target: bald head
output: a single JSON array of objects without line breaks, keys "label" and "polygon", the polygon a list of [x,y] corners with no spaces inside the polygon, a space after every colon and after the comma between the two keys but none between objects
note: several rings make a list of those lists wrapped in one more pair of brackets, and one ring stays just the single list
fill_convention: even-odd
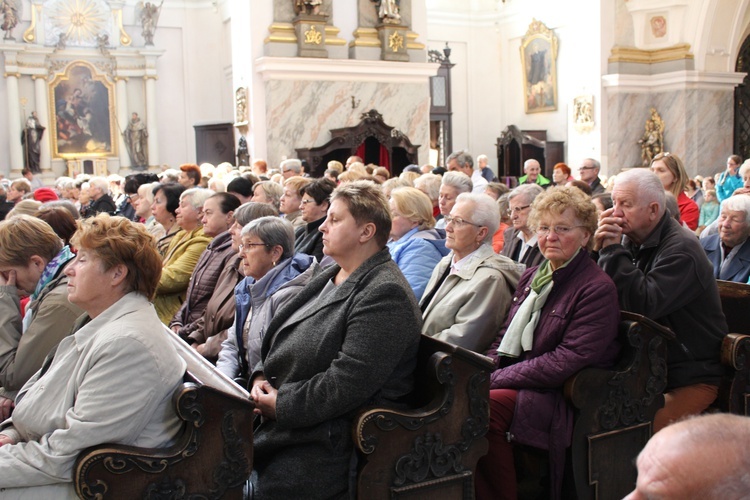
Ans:
[{"label": "bald head", "polygon": [[539,162],[534,159],[529,159],[524,162],[524,173],[528,176],[526,180],[530,183],[536,183],[539,175],[541,171],[541,167]]},{"label": "bald head", "polygon": [[750,449],[746,446],[750,437],[750,418],[728,414],[713,414],[688,419],[669,426],[659,432],[649,441],[637,459],[638,477],[635,490],[625,499],[632,500],[656,498],[667,500],[719,498],[728,500],[745,498],[750,490]]}]

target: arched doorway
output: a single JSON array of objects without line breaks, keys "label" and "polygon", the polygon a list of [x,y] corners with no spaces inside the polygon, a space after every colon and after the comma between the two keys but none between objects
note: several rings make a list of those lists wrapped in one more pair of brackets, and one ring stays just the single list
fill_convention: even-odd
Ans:
[{"label": "arched doorway", "polygon": [[734,153],[739,154],[743,159],[750,158],[750,35],[744,41],[740,49],[737,59],[735,71],[746,74],[742,83],[735,88],[734,137]]}]

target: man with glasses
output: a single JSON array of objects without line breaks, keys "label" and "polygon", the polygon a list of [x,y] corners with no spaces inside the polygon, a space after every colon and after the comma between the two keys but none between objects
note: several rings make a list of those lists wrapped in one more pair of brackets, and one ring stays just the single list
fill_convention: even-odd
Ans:
[{"label": "man with glasses", "polygon": [[605,189],[599,180],[600,165],[599,161],[591,158],[585,158],[582,162],[578,170],[581,181],[588,183],[592,191],[592,196],[600,193],[604,193]]},{"label": "man with glasses", "polygon": [[288,159],[281,162],[280,167],[284,179],[288,179],[295,176],[302,176],[302,162],[298,159]]},{"label": "man with glasses", "polygon": [[525,264],[527,268],[540,264],[544,259],[537,245],[537,234],[528,226],[528,219],[534,199],[543,192],[543,188],[537,184],[522,184],[509,193],[509,208],[507,213],[511,221],[511,226],[504,233],[504,244],[501,254],[517,262]]}]

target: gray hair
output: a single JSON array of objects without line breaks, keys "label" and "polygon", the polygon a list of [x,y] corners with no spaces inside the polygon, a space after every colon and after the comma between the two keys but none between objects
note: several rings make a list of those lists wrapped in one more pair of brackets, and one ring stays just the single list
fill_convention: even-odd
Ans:
[{"label": "gray hair", "polygon": [[500,223],[500,214],[496,202],[490,197],[484,194],[462,193],[456,198],[456,203],[464,202],[473,204],[472,217],[472,222],[480,226],[486,226],[488,229],[488,233],[482,243],[491,243],[494,235],[498,230]]},{"label": "gray hair", "polygon": [[666,195],[662,184],[657,175],[647,169],[641,168],[635,168],[618,174],[615,179],[615,189],[618,184],[634,184],[638,187],[637,192],[637,201],[639,205],[646,205],[655,202],[659,205],[659,217],[663,216],[666,206]]},{"label": "gray hair", "polygon": [[510,201],[519,196],[523,196],[524,203],[531,204],[537,196],[545,190],[537,184],[523,184],[510,191],[508,198],[508,202],[510,205]]},{"label": "gray hair", "polygon": [[440,176],[430,173],[422,175],[414,181],[414,187],[425,193],[433,202],[439,199],[439,191],[442,180]]},{"label": "gray hair", "polygon": [[88,182],[90,187],[95,187],[100,189],[106,195],[109,191],[109,183],[106,178],[102,177],[91,177]]},{"label": "gray hair", "polygon": [[582,161],[587,161],[591,162],[592,166],[596,168],[597,172],[599,172],[601,168],[601,165],[599,161],[595,159],[591,158],[586,158]]},{"label": "gray hair", "polygon": [[300,174],[302,165],[301,160],[297,159],[288,159],[280,162],[280,169],[282,173],[286,170],[293,170],[296,174]]},{"label": "gray hair", "polygon": [[200,211],[206,199],[216,194],[213,190],[201,188],[191,188],[184,191],[180,196],[180,200],[186,200],[196,210]]},{"label": "gray hair", "polygon": [[259,218],[269,216],[278,216],[278,211],[276,210],[270,205],[266,203],[250,202],[246,202],[236,209],[233,214],[235,222],[244,227],[245,226],[252,221]]},{"label": "gray hair", "polygon": [[746,159],[743,163],[739,169],[738,173],[739,173],[740,177],[744,179],[746,172],[747,174],[749,169],[750,171],[750,159]]},{"label": "gray hair", "polygon": [[743,195],[738,195],[732,196],[722,201],[721,206],[721,213],[725,210],[737,211],[741,211],[745,212],[745,222],[750,224],[750,195],[741,194]]},{"label": "gray hair", "polygon": [[488,162],[489,159],[488,159],[487,155],[482,154],[477,156],[477,163],[479,164],[483,162]]},{"label": "gray hair", "polygon": [[441,185],[444,185],[452,187],[459,191],[459,193],[470,193],[473,189],[473,183],[470,177],[462,172],[449,171],[443,174]]},{"label": "gray hair", "polygon": [[282,260],[290,258],[294,255],[294,229],[292,224],[285,219],[273,216],[266,216],[253,220],[243,227],[241,232],[241,236],[256,236],[270,249],[277,245],[282,247]]},{"label": "gray hair", "polygon": [[446,161],[446,164],[455,159],[462,168],[466,164],[473,169],[475,168],[473,160],[471,155],[467,151],[461,150],[451,154]]},{"label": "gray hair", "polygon": [[253,185],[253,191],[258,188],[260,188],[263,190],[266,197],[271,200],[270,202],[277,211],[279,210],[280,206],[280,199],[283,194],[283,187],[277,183],[272,181],[262,181]]}]

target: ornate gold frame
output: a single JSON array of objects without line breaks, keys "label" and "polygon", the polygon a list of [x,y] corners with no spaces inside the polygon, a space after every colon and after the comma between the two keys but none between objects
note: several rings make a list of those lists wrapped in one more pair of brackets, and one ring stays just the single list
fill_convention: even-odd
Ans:
[{"label": "ornate gold frame", "polygon": [[540,21],[533,19],[521,43],[520,50],[522,69],[525,113],[530,113],[550,111],[556,110],[558,101],[556,63],[558,48],[558,40],[554,32],[547,27]]},{"label": "ornate gold frame", "polygon": [[[53,79],[48,85],[50,114],[50,134],[52,141],[52,157],[57,158],[71,159],[82,158],[112,157],[117,155],[118,138],[116,134],[118,126],[114,109],[115,102],[114,85],[105,74],[99,73],[91,63],[77,59],[67,64],[60,73],[56,73]],[[101,128],[92,131],[93,138],[81,147],[63,145],[58,142],[61,137],[58,128],[58,103],[56,96],[56,90],[62,85],[72,81],[72,74],[76,69],[82,67],[89,72],[91,81],[95,87],[100,84],[106,92],[107,103],[105,104],[99,102],[91,103],[92,111],[100,120],[106,117],[108,121],[108,129],[103,132]],[[95,137],[109,139],[109,148],[96,148],[96,143],[92,142]]]}]

